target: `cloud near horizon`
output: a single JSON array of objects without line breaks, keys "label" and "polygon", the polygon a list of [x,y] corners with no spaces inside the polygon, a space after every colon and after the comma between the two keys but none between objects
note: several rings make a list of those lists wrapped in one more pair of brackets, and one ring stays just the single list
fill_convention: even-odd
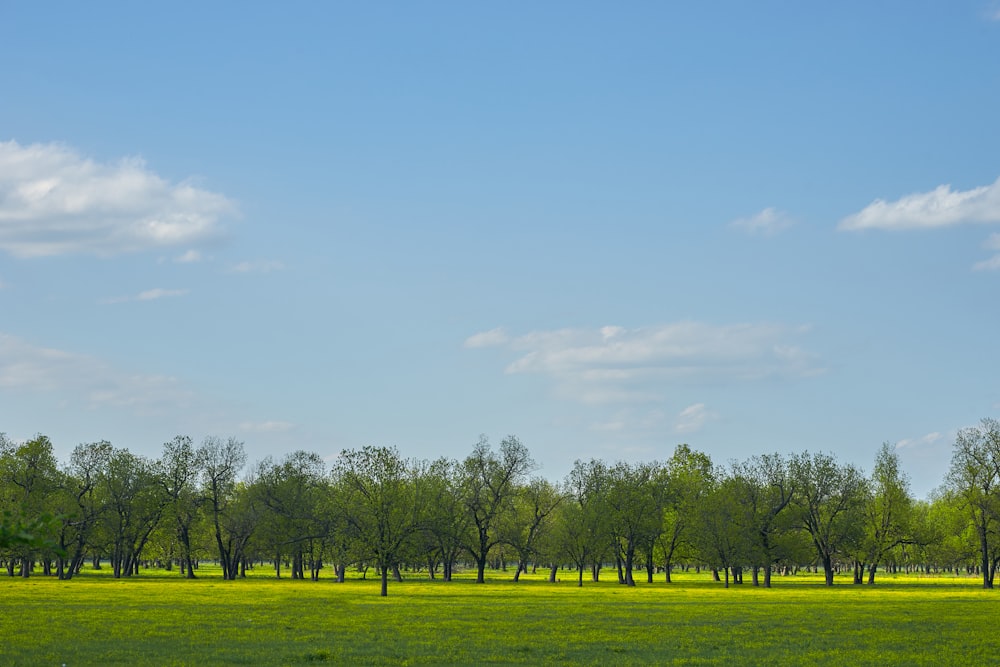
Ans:
[{"label": "cloud near horizon", "polygon": [[256,260],[254,261],[243,261],[232,265],[229,269],[230,273],[244,274],[247,273],[269,273],[273,271],[279,271],[285,268],[282,262],[274,260]]},{"label": "cloud near horizon", "polygon": [[140,157],[128,157],[112,163],[99,163],[84,157],[71,148],[57,143],[21,145],[15,141],[0,142],[0,249],[15,257],[24,258],[76,254],[89,254],[103,257],[181,245],[195,245],[223,235],[220,219],[237,214],[235,204],[225,196],[194,186],[191,182],[171,183],[150,170]]},{"label": "cloud near horizon", "polygon": [[163,409],[184,407],[191,404],[194,395],[180,387],[176,378],[159,375],[146,375],[123,372],[94,357],[31,344],[17,337],[0,332],[0,390],[55,392],[67,394],[73,402],[78,402],[89,408],[130,408],[139,414],[160,413]]},{"label": "cloud near horizon", "polygon": [[655,402],[663,399],[666,385],[679,383],[747,381],[771,377],[808,377],[824,372],[814,357],[792,341],[807,329],[770,324],[713,325],[699,322],[685,321],[676,323],[632,329],[616,326],[606,326],[599,329],[565,329],[533,332],[513,338],[500,328],[471,335],[464,343],[467,348],[499,347],[519,355],[504,368],[507,374],[539,374],[550,378],[558,396],[590,404]]},{"label": "cloud near horizon", "polygon": [[851,231],[870,229],[901,230],[939,228],[968,223],[1000,223],[1000,177],[994,183],[964,191],[952,189],[950,185],[942,185],[928,192],[913,193],[892,201],[877,199],[859,212],[844,218],[838,224],[838,230]]},{"label": "cloud near horizon", "polygon": [[188,294],[191,290],[183,289],[174,289],[155,288],[143,291],[133,296],[115,297],[104,300],[100,303],[107,304],[113,304],[140,301],[150,301],[168,297],[173,297],[182,296]]},{"label": "cloud near horizon", "polygon": [[752,235],[771,236],[787,229],[795,224],[795,220],[786,213],[773,207],[769,207],[748,218],[739,218],[730,223],[730,227],[740,230]]},{"label": "cloud near horizon", "polygon": [[[881,229],[895,231],[951,227],[963,224],[1000,224],[1000,177],[994,183],[964,191],[952,190],[951,185],[942,185],[928,192],[910,194],[890,202],[878,199],[857,213],[843,218],[836,227],[842,231],[861,231],[869,229]],[[985,271],[1000,270],[1000,252],[996,252],[991,258],[973,263],[973,271]],[[987,250],[1000,251],[1000,234],[993,233],[983,245]]]}]

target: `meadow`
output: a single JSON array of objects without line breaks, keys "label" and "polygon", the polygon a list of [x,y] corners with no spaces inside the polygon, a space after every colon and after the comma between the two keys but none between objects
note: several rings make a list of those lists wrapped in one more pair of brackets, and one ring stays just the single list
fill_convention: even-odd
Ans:
[{"label": "meadow", "polygon": [[980,665],[994,662],[1000,653],[1000,636],[991,625],[1000,612],[1000,593],[981,590],[975,577],[885,576],[874,586],[854,586],[846,578],[830,589],[821,584],[823,574],[776,577],[772,590],[745,585],[725,589],[707,575],[676,574],[676,582],[621,586],[613,579],[577,587],[570,572],[551,585],[540,575],[526,575],[517,585],[501,573],[481,586],[463,575],[449,583],[410,576],[401,583],[390,582],[389,598],[378,597],[378,580],[353,578],[345,582],[277,580],[268,567],[243,580],[224,582],[218,572],[206,567],[196,581],[181,580],[176,572],[144,571],[137,579],[121,580],[87,570],[69,583],[39,576],[26,580],[0,576],[0,665],[157,665],[474,664],[508,663],[721,665],[725,664]]}]

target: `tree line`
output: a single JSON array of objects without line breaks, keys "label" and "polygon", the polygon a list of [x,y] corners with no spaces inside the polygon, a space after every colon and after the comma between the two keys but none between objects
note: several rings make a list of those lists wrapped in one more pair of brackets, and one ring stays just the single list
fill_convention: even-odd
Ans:
[{"label": "tree line", "polygon": [[599,580],[605,569],[623,585],[635,585],[637,576],[670,578],[677,568],[709,569],[727,587],[750,573],[752,585],[770,587],[773,574],[821,567],[829,586],[836,572],[852,571],[854,583],[874,583],[877,571],[947,571],[981,575],[984,588],[992,588],[1000,555],[1000,421],[984,418],[978,426],[958,431],[945,483],[926,500],[914,499],[894,448],[886,442],[877,450],[870,475],[825,453],[767,454],[720,466],[684,443],[666,460],[646,463],[577,461],[565,479],[555,483],[539,476],[528,449],[513,435],[494,446],[483,436],[465,459],[407,460],[395,448],[372,446],[344,451],[329,466],[320,455],[299,450],[277,461],[269,457],[248,468],[244,445],[238,439],[174,437],[154,460],[103,441],[78,445],[62,465],[44,434],[18,444],[0,433],[0,564],[10,576],[30,577],[35,572],[70,580],[85,567],[111,567],[114,578],[133,577],[151,563],[194,579],[202,560],[218,561],[226,581],[244,577],[248,568],[270,562],[277,576],[317,580],[325,568],[340,582],[349,568],[375,569],[385,596],[390,578],[400,580],[404,571],[449,581],[457,567],[475,568],[477,582],[484,582],[487,569],[512,572],[514,582],[528,569],[547,568],[551,582],[560,569],[573,571],[578,585]]}]

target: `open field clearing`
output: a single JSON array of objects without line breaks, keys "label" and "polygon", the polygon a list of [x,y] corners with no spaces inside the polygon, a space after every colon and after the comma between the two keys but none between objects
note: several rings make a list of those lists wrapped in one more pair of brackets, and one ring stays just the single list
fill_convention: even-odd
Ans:
[{"label": "open field clearing", "polygon": [[821,585],[822,575],[777,576],[771,590],[742,585],[727,590],[704,575],[676,575],[678,582],[619,586],[610,571],[608,580],[578,588],[568,572],[555,585],[529,575],[518,584],[497,577],[480,586],[463,576],[450,583],[416,578],[390,584],[389,598],[379,598],[377,580],[349,579],[346,583],[275,580],[267,567],[245,580],[225,582],[207,567],[198,581],[183,581],[174,573],[147,572],[129,581],[88,572],[68,583],[50,578],[0,578],[0,663],[23,665],[313,664],[322,663],[387,664],[481,664],[485,663],[646,664],[710,665],[719,664],[983,665],[1000,655],[1000,637],[982,623],[1000,614],[1000,596],[978,588],[976,577],[883,577],[877,586],[852,586],[847,578],[831,589]]}]

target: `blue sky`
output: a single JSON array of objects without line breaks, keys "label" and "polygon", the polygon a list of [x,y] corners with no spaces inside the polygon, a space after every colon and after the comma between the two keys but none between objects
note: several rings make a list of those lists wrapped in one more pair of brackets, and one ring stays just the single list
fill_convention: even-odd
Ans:
[{"label": "blue sky", "polygon": [[176,434],[238,436],[253,460],[305,448],[333,458],[343,448],[386,443],[415,458],[464,457],[482,434],[520,436],[549,478],[561,478],[576,458],[662,460],[682,441],[722,462],[768,452],[829,451],[868,470],[881,442],[894,442],[920,497],[942,482],[956,430],[1000,413],[997,351],[1000,299],[1000,3],[984,2],[789,3],[340,3],[2,4],[0,16],[0,430],[19,440],[46,432],[64,457],[78,443],[103,439],[152,456]]}]

